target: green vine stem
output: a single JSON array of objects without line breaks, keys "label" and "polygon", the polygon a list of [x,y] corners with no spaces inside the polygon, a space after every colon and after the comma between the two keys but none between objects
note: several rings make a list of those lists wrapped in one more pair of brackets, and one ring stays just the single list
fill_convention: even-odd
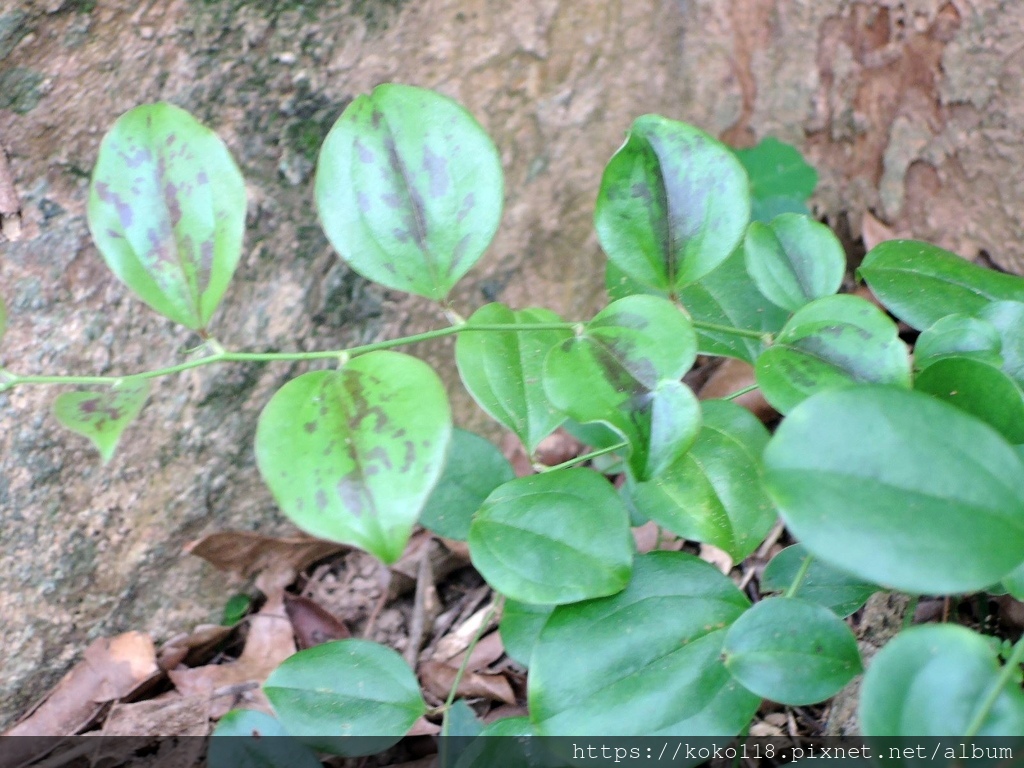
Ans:
[{"label": "green vine stem", "polygon": [[790,598],[794,597],[802,584],[806,576],[813,561],[813,557],[809,553],[804,559],[799,569],[792,582],[783,594],[783,598]]},{"label": "green vine stem", "polygon": [[1011,653],[994,684],[987,694],[980,707],[969,724],[964,734],[964,738],[972,738],[976,736],[996,703],[1000,694],[1009,683],[1015,674],[1019,673],[1020,664],[1024,661],[1024,635],[1015,644]]},{"label": "green vine stem", "polygon": [[457,690],[466,671],[473,651],[492,621],[503,610],[504,600],[504,595],[498,595],[488,611],[484,616],[478,629],[464,652],[462,663],[457,671],[444,706],[445,715],[442,724],[441,736],[447,736],[449,724],[448,712],[454,702]]},{"label": "green vine stem", "polygon": [[613,445],[603,448],[578,456],[556,465],[550,466],[539,465],[535,467],[537,471],[543,473],[571,467],[602,455],[614,452],[629,445],[628,441],[623,441]]},{"label": "green vine stem", "polygon": [[759,388],[758,384],[753,384],[737,390],[721,398],[724,400],[733,400],[742,396]]}]

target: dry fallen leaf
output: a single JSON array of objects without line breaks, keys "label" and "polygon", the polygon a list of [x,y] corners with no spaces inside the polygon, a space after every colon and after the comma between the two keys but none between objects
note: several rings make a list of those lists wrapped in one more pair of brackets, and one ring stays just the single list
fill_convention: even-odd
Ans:
[{"label": "dry fallen leaf", "polygon": [[130,704],[116,704],[111,710],[104,723],[101,736],[206,736],[210,734],[209,699],[205,696],[183,696],[173,691],[155,698]]},{"label": "dry fallen leaf", "polygon": [[[700,389],[699,398],[703,400],[723,398],[741,389],[755,384],[754,369],[749,363],[733,358],[727,358],[719,365]],[[770,421],[778,416],[777,412],[768,404],[759,390],[754,390],[738,397],[733,401],[749,410],[762,421]]]},{"label": "dry fallen leaf", "polygon": [[[467,670],[463,675],[456,690],[456,696],[472,698],[484,698],[509,704],[515,704],[515,696],[508,681],[503,675],[493,674],[483,674]],[[442,700],[446,699],[457,675],[457,668],[445,663],[431,660],[421,664],[419,670],[421,682],[425,690]]]},{"label": "dry fallen leaf", "polygon": [[270,568],[285,566],[296,572],[300,572],[312,563],[341,551],[348,550],[348,546],[305,536],[290,538],[277,538],[246,531],[225,531],[212,534],[187,545],[184,551],[204,559],[220,570],[238,574],[244,578],[248,578]]},{"label": "dry fallen leaf", "polygon": [[430,531],[420,530],[413,535],[399,560],[390,568],[391,578],[388,587],[388,600],[393,599],[412,590],[417,583],[423,550],[433,542],[442,546],[430,546],[430,568],[436,584],[443,581],[449,574],[471,564],[468,547],[465,543],[434,536]]},{"label": "dry fallen leaf", "polygon": [[643,554],[657,549],[663,551],[680,551],[685,544],[685,540],[667,531],[662,530],[654,521],[649,521],[641,526],[632,528],[632,532],[638,553]]},{"label": "dry fallen leaf", "polygon": [[163,644],[158,653],[158,661],[161,668],[165,670],[172,669],[182,664],[189,666],[195,666],[199,660],[207,658],[213,649],[235,631],[235,627],[230,627],[218,625],[199,625],[190,633],[181,633],[172,637]]},{"label": "dry fallen leaf", "polygon": [[892,228],[886,225],[869,212],[865,211],[862,217],[861,228],[861,235],[864,245],[866,251],[870,251],[880,243],[890,240],[895,239],[899,236]]},{"label": "dry fallen leaf", "polygon": [[324,608],[311,599],[285,593],[284,598],[285,609],[293,627],[298,647],[304,650],[330,641],[351,638],[351,633],[344,623]]},{"label": "dry fallen leaf", "polygon": [[699,558],[713,565],[724,574],[728,575],[734,564],[731,556],[723,550],[710,544],[703,543],[700,545]]},{"label": "dry fallen leaf", "polygon": [[[479,640],[473,649],[467,668],[473,671],[479,671],[489,666],[498,660],[504,653],[504,648],[499,632],[495,631],[486,635]],[[465,651],[446,661],[449,666],[460,667],[465,657]]]}]

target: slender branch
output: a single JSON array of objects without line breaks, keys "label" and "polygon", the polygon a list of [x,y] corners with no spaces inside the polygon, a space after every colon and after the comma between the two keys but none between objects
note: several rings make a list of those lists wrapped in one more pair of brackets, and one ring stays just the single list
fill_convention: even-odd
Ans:
[{"label": "slender branch", "polygon": [[788,598],[794,597],[802,584],[809,570],[810,566],[813,561],[813,556],[808,554],[804,559],[798,571],[789,587],[784,592],[783,597]]},{"label": "slender branch", "polygon": [[593,451],[573,458],[569,460],[553,466],[541,466],[537,469],[540,473],[549,472],[573,466],[594,458],[613,452],[629,445],[628,441],[622,441],[611,446]]},{"label": "slender branch", "polygon": [[693,320],[692,323],[695,328],[702,330],[729,334],[735,336],[747,337],[761,341],[766,344],[771,344],[774,339],[773,334],[768,332],[736,328],[729,326]]},{"label": "slender branch", "polygon": [[964,738],[972,738],[977,735],[997,701],[999,696],[1009,683],[1015,674],[1019,673],[1019,666],[1024,660],[1024,635],[1015,644],[1011,653],[995,682],[983,701],[981,706],[971,721],[964,734]]}]

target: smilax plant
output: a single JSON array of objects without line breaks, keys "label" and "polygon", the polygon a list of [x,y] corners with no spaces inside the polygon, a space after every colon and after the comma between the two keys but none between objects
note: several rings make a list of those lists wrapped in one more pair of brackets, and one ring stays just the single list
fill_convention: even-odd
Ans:
[{"label": "smilax plant", "polygon": [[[503,600],[501,634],[508,652],[528,668],[528,717],[504,719],[483,728],[485,734],[739,735],[765,698],[793,706],[828,700],[863,669],[856,641],[844,620],[880,588],[920,594],[1024,593],[1024,279],[984,270],[925,242],[889,241],[870,251],[857,272],[884,308],[856,295],[838,295],[847,263],[837,238],[805,209],[817,178],[793,149],[773,141],[735,153],[694,127],[655,115],[638,117],[604,171],[596,203],[595,230],[605,252],[610,303],[592,319],[567,321],[547,309],[486,304],[462,320],[448,301],[451,290],[485,252],[502,218],[503,182],[498,151],[474,118],[450,99],[416,87],[384,85],[354,100],[327,135],[318,160],[314,197],[323,228],[340,257],[367,279],[438,302],[452,324],[423,334],[314,354],[226,351],[207,331],[240,257],[245,215],[244,182],[221,141],[184,111],[164,103],[139,107],[120,118],[102,142],[92,182],[87,218],[96,244],[113,272],[153,309],[204,336],[204,355],[170,367],[118,378],[31,376],[0,368],[0,389],[47,382],[90,386],[58,397],[53,410],[61,423],[93,440],[106,460],[147,399],[148,379],[203,365],[239,361],[326,360],[334,367],[301,374],[273,395],[259,418],[254,447],[259,470],[284,514],[312,535],[361,547],[388,564],[399,558],[415,524],[468,543],[474,565]],[[863,683],[859,718],[865,735],[1024,734],[1023,640],[1008,650],[963,626],[931,625],[905,629],[874,658]],[[236,710],[219,723],[218,733],[288,733],[315,749],[348,753],[382,748],[400,738],[427,709],[414,673],[392,649],[354,638],[305,650],[284,661],[264,685],[278,718]],[[445,389],[429,365],[392,347],[456,334],[455,362],[465,387],[488,414],[515,434],[529,452],[562,424],[593,448],[574,461],[517,479],[494,445],[453,425]],[[767,564],[756,605],[716,567],[681,551],[637,555],[629,527],[649,520],[676,536],[713,545],[740,562],[757,548],[780,517],[798,543]],[[757,388],[784,417],[773,435],[751,413],[726,399],[700,402],[682,380],[699,355],[734,357],[754,365]],[[587,462],[620,459],[621,491]],[[913,358],[891,315],[918,332]],[[465,711],[448,700],[445,733]],[[354,735],[382,737],[373,742],[339,740]]]}]

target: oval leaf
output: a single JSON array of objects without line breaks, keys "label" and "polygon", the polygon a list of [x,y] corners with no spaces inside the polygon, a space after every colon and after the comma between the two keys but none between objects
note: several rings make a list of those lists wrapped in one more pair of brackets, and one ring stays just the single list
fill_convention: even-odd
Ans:
[{"label": "oval leaf", "polygon": [[996,329],[1000,336],[1001,369],[1019,385],[1024,387],[1024,303],[1013,301],[998,301],[987,305],[979,313],[979,317],[988,322]]},{"label": "oval leaf", "polygon": [[1024,560],[1024,466],[1011,446],[992,428],[952,406],[921,393],[889,387],[858,387],[818,394],[801,404],[779,427],[764,453],[767,486],[790,530],[815,557],[869,581],[908,592],[942,594],[980,590],[998,581]]},{"label": "oval leaf", "polygon": [[402,553],[415,522],[442,471],[451,431],[451,414],[443,385],[430,367],[415,358],[395,352],[379,351],[354,358],[338,371],[312,371],[289,382],[274,395],[261,414],[256,433],[256,460],[261,474],[284,513],[300,528],[319,538],[360,546],[387,563],[395,562]]},{"label": "oval leaf", "polygon": [[774,344],[759,357],[755,366],[756,380],[766,400],[780,413],[787,413],[813,393],[859,383],[891,384],[910,388],[911,366],[906,345],[899,339],[897,327],[882,311],[866,300],[853,295],[836,295],[814,301],[796,312],[778,335]]},{"label": "oval leaf", "polygon": [[645,115],[635,120],[625,143],[610,160],[604,172],[595,211],[597,235],[607,255],[625,274],[642,285],[671,293],[711,272],[730,255],[742,238],[751,213],[748,180],[741,164],[727,147],[696,128],[655,115]]},{"label": "oval leaf", "polygon": [[734,736],[748,724],[761,701],[734,681],[720,660],[720,651],[726,628],[750,605],[745,596],[713,566],[688,554],[656,551],[636,558],[629,587],[615,596],[557,607],[545,626],[533,654],[528,685],[529,712],[539,735],[615,735]]},{"label": "oval leaf", "polygon": [[846,257],[840,242],[828,227],[804,215],[789,213],[777,216],[769,223],[753,222],[748,228],[744,243],[745,263],[748,271],[761,293],[779,307],[794,311],[814,300],[835,294],[841,286],[846,266]]},{"label": "oval leaf", "polygon": [[499,225],[503,201],[503,173],[496,147],[478,122],[455,101],[429,90],[396,84],[384,84],[352,101],[327,135],[318,160],[315,187],[316,203],[322,225],[334,249],[361,275],[384,286],[441,300],[485,252]]},{"label": "oval leaf", "polygon": [[228,738],[213,738],[208,743],[206,766],[210,768],[311,768],[322,768],[322,764],[314,752],[295,738],[290,736],[278,720],[260,711],[236,709],[228,712],[219,721],[211,736]]},{"label": "oval leaf", "polygon": [[[945,624],[914,627],[902,632],[881,649],[872,660],[862,684],[859,718],[865,736],[963,736],[1000,680],[1000,666],[996,652],[985,638],[961,626]],[[1024,694],[1016,683],[1002,679],[1003,685],[976,736],[1018,736],[1024,732]]]},{"label": "oval leaf", "polygon": [[748,174],[752,201],[752,218],[766,223],[785,210],[805,214],[809,212],[805,201],[812,195],[817,184],[818,174],[812,166],[808,165],[799,151],[794,147],[771,137],[766,137],[754,147],[733,150]]},{"label": "oval leaf", "polygon": [[[572,336],[570,330],[493,331],[467,331],[459,334],[456,344],[456,361],[462,381],[474,399],[486,413],[515,433],[531,455],[535,452],[538,444],[562,423],[565,416],[551,405],[541,384],[544,360],[551,349]],[[527,309],[514,311],[499,303],[492,303],[480,308],[469,318],[468,325],[561,323],[561,317],[547,309]]]},{"label": "oval leaf", "polygon": [[[817,558],[813,558],[799,586],[799,598],[822,605],[838,615],[845,618],[861,608],[877,590],[876,586],[831,567]],[[803,546],[796,544],[784,549],[767,564],[760,580],[760,588],[763,593],[782,592],[789,588],[799,572],[806,557],[811,557]]]},{"label": "oval leaf", "polygon": [[148,397],[150,388],[149,381],[145,379],[126,379],[111,389],[103,390],[63,393],[56,398],[53,408],[53,414],[64,427],[91,440],[100,453],[104,464],[110,462],[123,432],[139,415]]},{"label": "oval leaf", "polygon": [[444,469],[420,516],[420,524],[446,538],[465,541],[468,536],[472,516],[492,491],[516,476],[511,464],[493,444],[476,434],[460,429],[454,429]]},{"label": "oval leaf", "polygon": [[989,321],[960,314],[953,314],[941,319],[920,334],[914,346],[914,365],[916,369],[923,370],[937,360],[953,356],[962,358],[969,357],[1000,368],[1003,361],[1000,353],[1002,342],[999,331]]},{"label": "oval leaf", "polygon": [[691,445],[699,429],[700,411],[695,395],[679,381],[696,359],[696,340],[690,321],[674,304],[660,297],[633,295],[612,303],[588,324],[586,331],[551,349],[544,366],[544,387],[552,403],[578,422],[604,422],[620,433],[630,444],[629,466],[640,480],[659,474]]},{"label": "oval leaf", "polygon": [[634,546],[628,523],[628,513],[611,484],[595,472],[583,468],[554,471],[517,479],[502,485],[490,495],[473,519],[468,540],[472,562],[489,584],[512,599],[531,604],[560,604],[613,594],[621,590],[629,580]]},{"label": "oval leaf", "polygon": [[724,550],[737,562],[741,561],[757,547],[776,520],[775,508],[764,490],[761,455],[770,436],[761,422],[744,408],[727,401],[708,401],[703,404],[703,423],[695,443],[661,475],[651,481],[629,484],[628,491],[633,505],[643,517],[684,538],[711,544]]},{"label": "oval leaf", "polygon": [[506,652],[509,656],[523,666],[528,666],[531,654],[542,629],[554,609],[552,605],[534,605],[523,603],[510,599],[506,599],[503,607],[500,628],[500,636]]},{"label": "oval leaf", "polygon": [[184,111],[165,102],[137,107],[121,117],[102,141],[92,178],[88,207],[88,224],[94,240],[109,268],[148,305],[164,316],[196,331],[205,328],[222,298],[240,258],[245,223],[246,201],[244,181],[222,140]]},{"label": "oval leaf", "polygon": [[927,243],[909,240],[891,240],[879,244],[865,256],[858,273],[881,303],[897,317],[918,330],[924,330],[949,314],[975,315],[991,301],[1003,300],[1024,301],[1024,279],[977,266],[954,254]]},{"label": "oval leaf", "polygon": [[[262,688],[287,732],[319,750],[350,756],[375,754],[396,743],[426,711],[416,676],[396,651],[374,642],[354,638],[323,644],[297,653],[287,659],[269,676]],[[353,736],[378,738],[344,738]]]},{"label": "oval leaf", "polygon": [[946,357],[934,362],[917,375],[914,384],[915,389],[932,395],[959,408],[985,422],[1000,432],[1010,443],[1017,444],[1024,443],[1024,395],[1016,383],[1000,370],[976,359],[956,357]]},{"label": "oval leaf", "polygon": [[862,670],[856,638],[844,622],[828,609],[812,602],[791,598],[768,598],[756,604],[733,623],[726,634],[722,651],[726,668],[744,687],[762,697],[787,705],[802,705],[820,702],[834,695]]}]

